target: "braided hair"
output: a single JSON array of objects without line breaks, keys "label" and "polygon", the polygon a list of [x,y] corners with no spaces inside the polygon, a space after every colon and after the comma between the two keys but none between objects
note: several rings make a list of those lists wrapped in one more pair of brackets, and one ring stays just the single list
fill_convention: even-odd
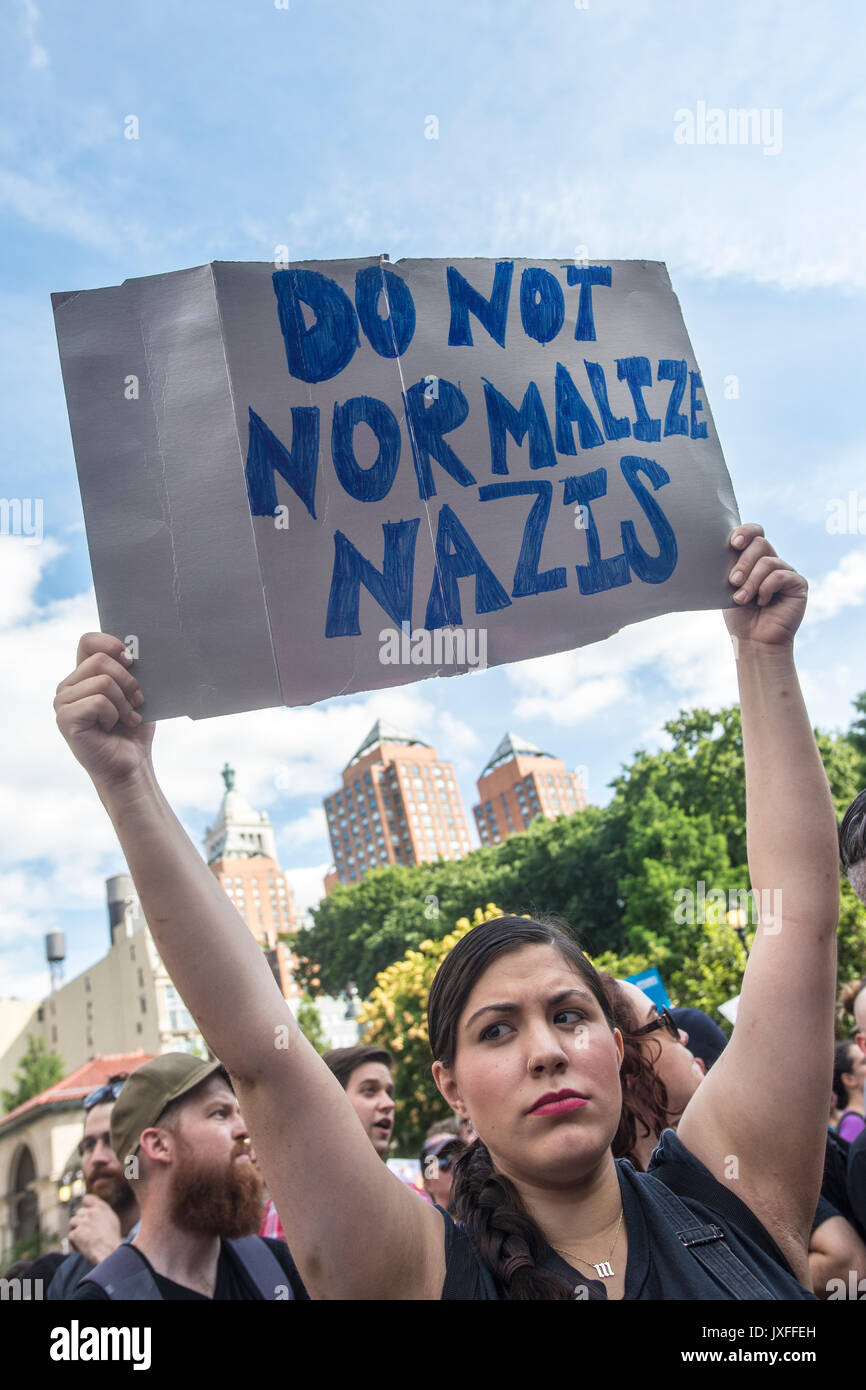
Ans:
[{"label": "braided hair", "polygon": [[[541,1230],[525,1206],[514,1183],[496,1170],[484,1141],[478,1138],[463,1154],[455,1167],[450,1209],[463,1224],[479,1256],[511,1300],[592,1300],[606,1297],[594,1284],[582,1281],[578,1285],[541,1265],[550,1248]],[[428,1031],[433,1055],[447,1068],[453,1066],[460,1017],[474,985],[494,959],[501,955],[533,944],[553,946],[581,977],[594,996],[610,1028],[614,1026],[611,1007],[597,972],[571,935],[557,925],[507,915],[479,925],[462,938],[442,962],[432,984],[428,1002]]]}]

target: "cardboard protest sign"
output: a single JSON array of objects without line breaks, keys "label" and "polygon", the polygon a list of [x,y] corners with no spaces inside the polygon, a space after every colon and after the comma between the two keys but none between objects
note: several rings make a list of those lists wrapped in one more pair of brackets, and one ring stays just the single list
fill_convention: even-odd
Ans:
[{"label": "cardboard protest sign", "polygon": [[199,717],[378,688],[583,646],[660,612],[718,608],[728,603],[726,537],[739,518],[701,377],[664,264],[601,262],[370,259],[299,264],[222,263],[126,282],[118,287],[52,297],[102,626],[135,644],[149,718],[186,713]]}]

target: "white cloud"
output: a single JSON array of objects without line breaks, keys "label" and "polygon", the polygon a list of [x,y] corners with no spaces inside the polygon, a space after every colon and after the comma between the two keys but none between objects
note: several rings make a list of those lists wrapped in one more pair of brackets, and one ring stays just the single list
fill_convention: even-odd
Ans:
[{"label": "white cloud", "polygon": [[21,20],[21,27],[29,43],[28,66],[34,70],[41,70],[49,66],[49,56],[46,50],[37,38],[37,27],[41,18],[38,8],[33,0],[22,0],[23,13]]},{"label": "white cloud", "polygon": [[222,792],[218,773],[227,759],[237,773],[237,787],[251,803],[273,815],[293,797],[329,794],[339,783],[340,773],[379,717],[422,736],[430,729],[436,710],[420,693],[420,687],[413,686],[356,697],[345,697],[313,707],[262,710],[194,722],[184,718],[165,721],[158,729],[154,749],[154,764],[167,796],[174,805],[192,809],[217,808]]},{"label": "white cloud", "polygon": [[294,895],[296,905],[300,912],[304,913],[319,903],[324,896],[323,880],[331,865],[329,861],[317,865],[293,869],[288,872],[287,876]]},{"label": "white cloud", "polygon": [[[652,696],[669,711],[673,691],[679,704],[718,705],[737,699],[736,672],[731,646],[720,612],[667,614],[629,627],[596,645],[515,664],[507,668],[508,681],[521,692],[514,711],[519,719],[547,719],[561,726],[573,726],[589,719],[597,719],[603,711],[641,693],[643,687],[651,681],[662,681],[662,688],[653,687]],[[640,716],[645,719],[650,712],[644,706]]]},{"label": "white cloud", "polygon": [[[84,769],[76,762],[57,731],[52,702],[56,686],[74,667],[78,637],[99,627],[93,592],[40,604],[37,587],[63,548],[51,538],[36,546],[8,536],[0,542],[0,626],[4,651],[0,670],[0,703],[5,731],[3,783],[0,787],[0,868],[4,886],[0,946],[4,953],[5,991],[13,991],[28,972],[43,932],[54,928],[66,913],[84,907],[103,908],[105,875],[122,870],[123,860],[113,829]],[[318,843],[328,853],[323,809],[315,805],[283,827],[302,796],[323,796],[339,785],[340,772],[379,716],[427,738],[436,723],[436,708],[417,685],[293,710],[274,709],[197,722],[184,719],[165,721],[156,733],[155,766],[169,800],[186,823],[215,815],[224,790],[218,774],[226,760],[236,768],[239,788],[253,805],[272,814],[282,847]],[[322,899],[325,866],[290,871],[290,881],[307,906]]]},{"label": "white cloud", "polygon": [[[64,234],[81,243],[115,254],[121,249],[127,254],[132,249],[146,254],[153,252],[155,240],[143,226],[120,218],[107,211],[97,211],[73,184],[52,172],[45,173],[38,180],[10,170],[0,170],[0,204],[26,222],[36,225],[41,230]],[[106,204],[103,198],[98,206],[105,210]]]},{"label": "white cloud", "polygon": [[517,701],[514,712],[518,721],[547,719],[556,724],[570,726],[595,716],[623,698],[627,692],[627,683],[621,676],[611,675],[578,683],[566,693],[554,695],[526,696]]},{"label": "white cloud", "polygon": [[282,847],[286,848],[327,840],[328,836],[325,813],[321,806],[314,806],[309,809],[306,814],[293,820],[280,828],[277,839]]},{"label": "white cloud", "polygon": [[439,713],[438,724],[442,734],[442,746],[439,750],[447,760],[452,753],[463,755],[473,752],[479,748],[480,741],[476,733],[465,721],[458,719],[446,710]]},{"label": "white cloud", "polygon": [[807,616],[814,624],[826,621],[847,607],[857,607],[866,602],[866,546],[846,555],[837,566],[812,587],[807,605]]},{"label": "white cloud", "polygon": [[[845,446],[834,458],[804,459],[800,476],[788,476],[781,480],[762,475],[759,484],[762,503],[766,505],[766,515],[784,515],[811,526],[817,526],[829,535],[833,534],[829,529],[841,512],[843,523],[847,525],[851,509],[856,524],[858,505],[863,496],[862,488],[866,456],[866,441],[856,440]],[[850,509],[849,496],[852,491],[855,495],[854,508]]]},{"label": "white cloud", "polygon": [[50,538],[41,541],[15,536],[0,536],[0,631],[25,624],[35,613],[35,591],[44,572],[63,551],[62,547]]}]

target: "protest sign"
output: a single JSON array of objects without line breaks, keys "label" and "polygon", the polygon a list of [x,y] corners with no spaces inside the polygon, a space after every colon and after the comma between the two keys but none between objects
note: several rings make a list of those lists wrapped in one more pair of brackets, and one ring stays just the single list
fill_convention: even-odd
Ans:
[{"label": "protest sign", "polygon": [[133,643],[149,717],[212,715],[374,689],[583,646],[657,613],[722,607],[729,602],[727,536],[739,518],[702,380],[665,267],[662,263],[501,260],[405,260],[375,259],[297,264],[222,263],[126,282],[118,287],[52,297],[102,627]]},{"label": "protest sign", "polygon": [[660,1012],[664,1008],[671,1008],[671,1002],[658,969],[654,967],[645,971],[625,977],[626,981],[635,985],[645,993]]},{"label": "protest sign", "polygon": [[733,1025],[737,1022],[738,1010],[741,995],[738,994],[731,999],[723,1003],[719,1007],[719,1012]]}]

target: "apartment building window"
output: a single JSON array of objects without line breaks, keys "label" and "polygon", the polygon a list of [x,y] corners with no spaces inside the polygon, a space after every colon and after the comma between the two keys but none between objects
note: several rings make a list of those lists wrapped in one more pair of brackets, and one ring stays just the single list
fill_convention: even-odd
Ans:
[{"label": "apartment building window", "polygon": [[142,1014],[146,1013],[146,999],[143,994],[139,996],[140,1008]]},{"label": "apartment building window", "polygon": [[194,1028],[194,1021],[185,1006],[181,998],[172,984],[166,984],[164,996],[168,1015],[169,1026],[172,1031],[185,1031]]}]

